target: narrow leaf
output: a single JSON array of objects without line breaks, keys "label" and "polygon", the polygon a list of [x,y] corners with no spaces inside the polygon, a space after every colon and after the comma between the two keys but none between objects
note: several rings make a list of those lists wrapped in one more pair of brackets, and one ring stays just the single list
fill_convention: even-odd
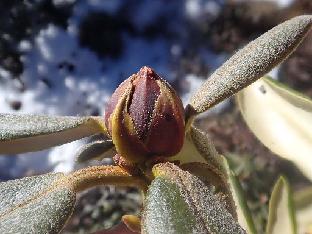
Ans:
[{"label": "narrow leaf", "polygon": [[95,186],[108,184],[122,186],[136,186],[146,191],[146,181],[139,177],[135,177],[119,167],[115,166],[95,166],[79,170],[66,175],[62,173],[52,173],[40,176],[26,177],[22,179],[14,180],[0,183],[0,233],[32,233],[36,234],[59,233],[72,213],[76,198],[76,193]]},{"label": "narrow leaf", "polygon": [[302,233],[308,234],[312,233],[312,187],[309,187],[295,193],[294,196],[294,200],[296,211],[297,224],[298,228],[298,233],[300,234],[304,234]]},{"label": "narrow leaf", "polygon": [[195,162],[204,163],[208,164],[216,168],[221,173],[225,171],[223,167],[223,162],[222,158],[218,153],[208,135],[195,127],[191,126],[189,131],[186,134],[183,147],[179,153],[173,157],[170,158],[171,161],[177,160],[182,164]]},{"label": "narrow leaf", "polygon": [[180,153],[170,159],[173,161],[176,160],[181,164],[181,168],[188,171],[202,180],[205,184],[209,184],[214,186],[218,190],[220,195],[225,201],[226,207],[231,214],[236,218],[237,216],[236,211],[235,204],[229,182],[229,177],[226,170],[226,166],[224,162],[223,156],[219,155],[214,146],[212,142],[206,133],[204,133],[192,125],[189,130],[186,134],[184,145]]},{"label": "narrow leaf", "polygon": [[143,212],[142,225],[142,232],[150,234],[153,233],[229,233],[246,233],[240,226],[220,201],[206,185],[201,180],[189,173],[170,163],[154,165],[153,172],[156,177],[149,188],[147,195]]},{"label": "narrow leaf", "polygon": [[116,153],[112,140],[98,140],[85,145],[81,148],[77,154],[77,159],[76,159],[79,163],[94,159],[101,160],[104,158],[113,157]]},{"label": "narrow leaf", "polygon": [[308,31],[312,23],[312,15],[304,15],[296,17],[277,26],[248,44],[234,55],[210,76],[200,89],[192,96],[189,108],[193,114],[201,113],[250,84],[271,70],[275,66],[284,60],[296,47],[301,41]]},{"label": "narrow leaf", "polygon": [[49,174],[41,176],[27,177],[22,179],[5,182],[0,183],[0,233],[58,233],[63,227],[73,210],[75,202],[75,192],[65,183],[51,188],[51,186],[64,178],[64,174],[58,173],[60,174]]},{"label": "narrow leaf", "polygon": [[266,234],[278,234],[282,233],[287,234],[297,234],[297,229],[292,194],[290,190],[289,185],[285,178],[280,177],[274,187],[271,196],[269,204],[269,212],[268,223],[266,229]]},{"label": "narrow leaf", "polygon": [[100,118],[96,117],[58,117],[34,115],[0,114],[0,154],[11,154],[35,151],[62,144],[72,141],[101,132],[105,132],[105,129]]},{"label": "narrow leaf", "polygon": [[272,151],[278,155],[293,162],[308,178],[312,180],[312,160],[311,156],[312,148],[312,101],[306,97],[298,94],[296,92],[286,88],[279,83],[268,78],[262,78],[237,94],[237,102],[243,117],[248,126],[260,141]]},{"label": "narrow leaf", "polygon": [[[204,177],[219,190],[223,192],[228,199],[227,204],[231,207],[236,207],[236,214],[238,221],[248,232],[248,233],[255,234],[256,231],[251,214],[248,207],[238,180],[231,170],[229,168],[227,161],[223,156],[219,155],[207,134],[202,132],[193,126],[191,126],[190,130],[187,132],[183,147],[180,153],[169,159],[178,161],[182,164],[181,167],[185,170],[187,170],[198,177],[203,181],[205,181]],[[194,165],[194,162],[201,163],[200,167],[198,165],[190,171],[190,165]],[[204,169],[199,168],[205,165]]]},{"label": "narrow leaf", "polygon": [[252,216],[252,215],[247,204],[247,201],[245,197],[244,192],[237,177],[236,176],[230,169],[228,164],[226,158],[224,158],[224,163],[226,166],[227,173],[229,180],[228,180],[230,185],[231,191],[233,195],[233,199],[234,199],[237,210],[238,221],[243,228],[250,234],[255,234],[257,233],[254,222]]}]

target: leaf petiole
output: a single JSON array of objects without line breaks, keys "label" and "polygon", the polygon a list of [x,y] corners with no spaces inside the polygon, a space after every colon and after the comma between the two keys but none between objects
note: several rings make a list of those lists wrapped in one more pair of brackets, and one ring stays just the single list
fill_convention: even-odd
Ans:
[{"label": "leaf petiole", "polygon": [[105,185],[109,184],[117,186],[132,186],[137,187],[146,192],[148,183],[142,177],[134,176],[129,173],[123,169],[117,166],[109,166],[103,165],[101,166],[94,166],[85,168],[74,172],[68,175],[67,177],[72,184],[73,188],[75,192],[79,192],[92,187],[99,185]]}]

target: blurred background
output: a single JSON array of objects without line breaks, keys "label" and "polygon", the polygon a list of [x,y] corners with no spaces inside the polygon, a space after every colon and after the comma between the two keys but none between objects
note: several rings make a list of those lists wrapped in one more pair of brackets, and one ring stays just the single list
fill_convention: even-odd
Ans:
[{"label": "blurred background", "polygon": [[[186,105],[190,96],[212,72],[236,51],[248,42],[278,24],[297,15],[312,13],[312,0],[306,0],[132,0],[0,0],[0,113],[30,113],[56,115],[102,115],[106,103],[118,84],[145,65],[152,67],[176,89]],[[219,152],[227,156],[233,165],[247,194],[249,204],[256,218],[257,228],[261,231],[267,215],[267,204],[272,187],[279,174],[286,174],[295,190],[309,184],[293,165],[275,156],[258,141],[248,129],[231,98],[213,108],[196,121],[196,125],[209,134],[214,142]],[[111,187],[95,188],[80,196],[74,215],[63,233],[86,233],[109,227],[117,223],[124,213],[139,214],[141,199],[140,194],[133,188],[122,189]],[[11,156],[0,155],[0,181],[53,171],[68,172],[87,165],[76,165],[75,158],[78,148],[89,139],[85,139],[40,152]],[[298,49],[280,66],[272,71],[270,75],[312,98],[312,33],[310,33]],[[110,160],[99,162],[109,164]]]}]

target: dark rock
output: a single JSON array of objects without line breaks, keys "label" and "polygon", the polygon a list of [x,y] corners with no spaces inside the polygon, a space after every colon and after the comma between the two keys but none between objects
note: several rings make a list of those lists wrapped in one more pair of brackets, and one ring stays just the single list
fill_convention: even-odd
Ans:
[{"label": "dark rock", "polygon": [[15,110],[20,110],[20,109],[22,106],[22,102],[20,101],[11,101],[10,104],[11,108]]},{"label": "dark rock", "polygon": [[119,17],[115,17],[101,12],[93,12],[88,15],[83,21],[80,26],[79,37],[80,43],[81,45],[90,49],[95,52],[99,56],[110,56],[114,58],[118,57],[122,53],[123,43],[121,36],[122,29],[125,29],[126,23]]}]

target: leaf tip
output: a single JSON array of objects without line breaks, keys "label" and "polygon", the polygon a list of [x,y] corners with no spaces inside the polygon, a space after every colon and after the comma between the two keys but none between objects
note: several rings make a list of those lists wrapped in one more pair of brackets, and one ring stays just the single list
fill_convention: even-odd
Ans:
[{"label": "leaf tip", "polygon": [[268,72],[277,65],[287,58],[300,43],[310,29],[312,22],[312,15],[301,15],[293,18],[278,25],[248,44],[235,54],[218,69],[217,69],[195,94],[192,96],[190,105],[195,109],[198,114],[207,110],[213,106],[244,88]]}]

